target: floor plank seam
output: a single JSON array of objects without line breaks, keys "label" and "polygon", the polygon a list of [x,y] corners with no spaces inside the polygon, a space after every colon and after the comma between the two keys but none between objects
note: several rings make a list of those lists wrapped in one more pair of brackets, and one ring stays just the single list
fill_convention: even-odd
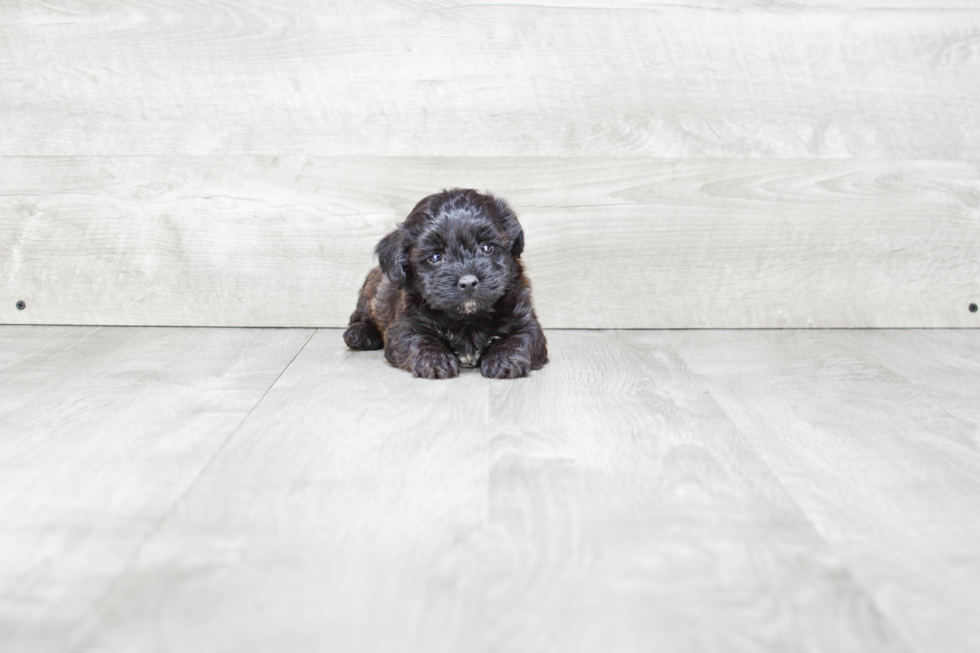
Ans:
[{"label": "floor plank seam", "polygon": [[92,624],[97,622],[96,618],[106,603],[129,573],[145,548],[158,533],[193,489],[234,437],[241,429],[276,384],[306,347],[319,329],[315,328],[307,339],[259,398],[239,423],[223,441],[169,508],[157,521],[130,556],[122,570],[93,604],[93,608],[86,620],[89,625],[80,625],[78,635],[72,645],[71,649],[84,648]]}]

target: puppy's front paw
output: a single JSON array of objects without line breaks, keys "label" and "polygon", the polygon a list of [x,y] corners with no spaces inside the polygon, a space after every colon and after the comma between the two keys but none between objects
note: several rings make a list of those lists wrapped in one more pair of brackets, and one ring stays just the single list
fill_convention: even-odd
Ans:
[{"label": "puppy's front paw", "polygon": [[485,354],[480,362],[481,372],[485,377],[501,379],[510,378],[519,378],[528,376],[531,369],[531,362],[529,357],[521,354],[501,350]]},{"label": "puppy's front paw", "polygon": [[458,376],[460,372],[460,362],[456,356],[446,351],[429,350],[421,352],[414,356],[410,364],[410,370],[415,377],[431,379],[446,379]]}]

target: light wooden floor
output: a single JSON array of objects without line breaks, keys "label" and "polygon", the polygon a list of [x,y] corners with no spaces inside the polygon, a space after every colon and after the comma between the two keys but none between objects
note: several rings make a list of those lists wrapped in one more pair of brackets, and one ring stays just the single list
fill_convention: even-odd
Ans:
[{"label": "light wooden floor", "polygon": [[491,382],[472,372],[447,382],[419,381],[384,364],[380,354],[348,352],[337,330],[194,329],[0,326],[0,648],[4,653],[110,651],[393,651],[858,651],[969,652],[980,648],[980,330],[810,331],[550,331],[551,365],[525,381]]}]

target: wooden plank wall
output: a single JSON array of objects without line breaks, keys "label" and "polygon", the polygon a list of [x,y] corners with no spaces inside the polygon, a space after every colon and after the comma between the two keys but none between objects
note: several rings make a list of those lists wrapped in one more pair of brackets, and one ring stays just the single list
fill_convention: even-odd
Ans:
[{"label": "wooden plank wall", "polygon": [[7,2],[0,2],[0,323],[291,326],[343,326],[377,242],[423,195],[454,184],[492,190],[513,202],[527,231],[526,259],[544,326],[586,328],[980,326],[968,305],[980,299],[980,0],[787,1],[697,0],[671,4],[632,0],[513,0],[462,5],[450,0],[260,1]]}]

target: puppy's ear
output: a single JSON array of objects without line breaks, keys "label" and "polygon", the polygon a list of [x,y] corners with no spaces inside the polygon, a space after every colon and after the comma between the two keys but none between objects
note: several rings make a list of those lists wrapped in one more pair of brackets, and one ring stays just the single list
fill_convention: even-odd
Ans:
[{"label": "puppy's ear", "polygon": [[400,224],[396,229],[383,238],[376,246],[375,251],[378,256],[380,266],[382,271],[396,287],[401,288],[406,280],[406,274],[405,267],[408,263],[407,241]]},{"label": "puppy's ear", "polygon": [[511,255],[515,258],[519,258],[523,252],[524,246],[524,233],[515,213],[511,207],[503,200],[488,194],[491,199],[502,222],[505,230],[511,241]]},{"label": "puppy's ear", "polygon": [[511,252],[514,258],[519,258],[524,248],[524,233],[522,228],[514,241]]}]

